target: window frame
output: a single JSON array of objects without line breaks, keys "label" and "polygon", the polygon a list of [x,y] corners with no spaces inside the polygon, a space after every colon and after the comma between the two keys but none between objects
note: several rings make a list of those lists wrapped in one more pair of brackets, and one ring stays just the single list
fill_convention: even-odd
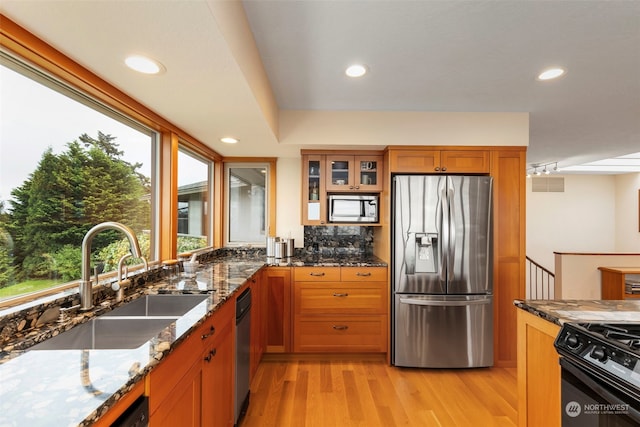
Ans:
[{"label": "window frame", "polygon": [[[152,206],[152,219],[155,242],[152,242],[157,260],[176,258],[175,230],[177,230],[177,175],[176,177],[178,140],[184,141],[193,150],[214,163],[214,175],[212,207],[213,212],[212,219],[213,244],[217,246],[221,243],[222,215],[222,156],[172,123],[40,39],[5,16],[0,14],[2,21],[0,28],[0,50],[20,63],[28,64],[76,91],[86,98],[103,105],[119,116],[128,118],[158,133],[157,152],[152,163],[152,172],[157,177],[155,190],[157,195]],[[0,302],[0,308],[21,304],[28,300],[35,300],[78,285],[74,281],[51,288],[51,292],[40,291]],[[149,265],[159,264],[159,260]]]},{"label": "window frame", "polygon": [[[276,209],[275,205],[276,197],[276,170],[277,158],[259,158],[237,157],[226,157],[223,162],[224,184],[224,216],[223,227],[224,245],[229,247],[250,246],[266,246],[266,237],[276,235]],[[233,167],[245,167],[249,168],[262,167],[266,167],[267,171],[265,179],[265,237],[264,241],[250,242],[229,242],[229,227],[230,223],[229,212],[229,169]]]}]

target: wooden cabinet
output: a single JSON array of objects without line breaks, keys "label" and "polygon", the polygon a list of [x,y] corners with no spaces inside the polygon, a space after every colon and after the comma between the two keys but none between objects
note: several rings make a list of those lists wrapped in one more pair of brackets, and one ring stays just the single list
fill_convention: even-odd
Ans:
[{"label": "wooden cabinet", "polygon": [[383,155],[364,155],[334,154],[332,155],[326,155],[325,163],[326,177],[326,190],[329,192],[380,192],[382,189],[382,183]]},{"label": "wooden cabinet", "polygon": [[390,155],[390,171],[393,173],[489,173],[490,169],[490,151],[482,149],[455,149],[453,148],[444,150],[436,149],[431,150],[427,149],[423,150],[414,148],[390,147],[389,151]]},{"label": "wooden cabinet", "polygon": [[387,271],[386,267],[294,267],[294,299],[293,352],[387,352],[388,313],[388,298]]},{"label": "wooden cabinet", "polygon": [[539,426],[554,427],[561,427],[561,372],[559,362],[559,357],[553,345],[560,328],[559,326],[523,310],[517,308],[517,370],[518,392],[518,427],[535,427]]},{"label": "wooden cabinet", "polygon": [[384,156],[379,152],[373,151],[351,152],[302,150],[302,225],[323,225],[328,223],[327,193],[380,193],[383,189]]},{"label": "wooden cabinet", "polygon": [[234,425],[234,414],[235,360],[235,341],[234,337],[235,325],[235,300],[230,300],[225,303],[211,318],[201,330],[200,338],[205,350],[201,353],[201,383],[202,391],[201,395],[202,425],[214,427],[230,427]]},{"label": "wooden cabinet", "polygon": [[267,323],[266,318],[267,302],[266,298],[267,294],[263,279],[264,269],[250,279],[250,286],[252,290],[251,327],[250,358],[250,382],[253,378],[266,349],[266,329]]},{"label": "wooden cabinet", "polygon": [[173,425],[188,426],[232,426],[234,416],[233,401],[234,379],[234,323],[235,305],[233,300],[229,300],[208,319],[147,376],[150,412],[150,427],[160,427]]},{"label": "wooden cabinet", "polygon": [[[599,267],[601,274],[601,299],[606,300],[640,299],[640,267]],[[636,291],[629,292],[626,288],[626,281],[637,283]]]},{"label": "wooden cabinet", "polygon": [[291,268],[287,267],[269,267],[264,270],[263,281],[262,285],[266,293],[266,313],[263,314],[266,321],[266,351],[274,353],[291,352]]}]

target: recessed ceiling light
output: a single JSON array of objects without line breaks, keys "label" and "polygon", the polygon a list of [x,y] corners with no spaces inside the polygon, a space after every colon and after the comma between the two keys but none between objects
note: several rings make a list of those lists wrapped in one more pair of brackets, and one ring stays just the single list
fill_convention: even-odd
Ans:
[{"label": "recessed ceiling light", "polygon": [[130,55],[125,60],[125,64],[130,68],[138,72],[146,74],[158,74],[165,70],[164,66],[158,62],[150,58],[139,55]]},{"label": "recessed ceiling light", "polygon": [[555,79],[558,78],[566,73],[566,69],[558,67],[553,67],[555,68],[550,68],[545,70],[541,73],[538,75],[537,79],[542,81],[547,80]]},{"label": "recessed ceiling light", "polygon": [[239,142],[239,140],[235,138],[231,137],[224,137],[220,139],[221,142],[230,144],[234,144],[238,142]]},{"label": "recessed ceiling light", "polygon": [[350,77],[360,77],[367,73],[367,69],[364,65],[360,64],[355,64],[350,66],[346,69],[345,74]]}]

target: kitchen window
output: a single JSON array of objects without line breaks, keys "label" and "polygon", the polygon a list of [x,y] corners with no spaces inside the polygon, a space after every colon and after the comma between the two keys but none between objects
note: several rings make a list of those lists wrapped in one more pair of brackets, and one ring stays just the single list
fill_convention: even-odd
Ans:
[{"label": "kitchen window", "polygon": [[[63,283],[67,287],[80,278],[81,243],[85,233],[93,226],[104,221],[119,221],[135,231],[145,256],[150,261],[157,259],[154,228],[155,196],[155,170],[158,136],[156,132],[71,87],[49,74],[0,50],[0,67],[2,118],[0,137],[0,302],[33,293],[40,294],[58,290]],[[92,247],[93,265],[105,272],[115,270],[121,249],[118,244],[126,237],[118,233],[103,232],[95,237]]]},{"label": "kitchen window", "polygon": [[272,185],[271,178],[274,163],[225,163],[225,170],[227,224],[226,231],[226,244],[234,246],[250,244],[265,245],[270,222],[270,213],[269,192]]},{"label": "kitchen window", "polygon": [[212,198],[212,189],[213,163],[191,151],[186,146],[181,146],[178,152],[178,200],[177,253],[183,253],[210,246],[212,225],[211,202]]}]

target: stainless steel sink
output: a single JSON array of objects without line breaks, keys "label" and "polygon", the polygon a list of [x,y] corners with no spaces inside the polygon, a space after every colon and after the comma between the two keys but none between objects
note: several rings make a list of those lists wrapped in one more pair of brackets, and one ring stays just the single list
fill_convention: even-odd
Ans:
[{"label": "stainless steel sink", "polygon": [[158,334],[176,319],[171,317],[161,318],[126,318],[101,316],[86,323],[82,324],[32,347],[31,350],[55,350],[78,349],[131,349],[139,347]]},{"label": "stainless steel sink", "polygon": [[109,317],[128,316],[171,316],[178,317],[182,316],[208,297],[208,295],[149,295],[141,297],[111,311],[101,316],[101,318]]}]

